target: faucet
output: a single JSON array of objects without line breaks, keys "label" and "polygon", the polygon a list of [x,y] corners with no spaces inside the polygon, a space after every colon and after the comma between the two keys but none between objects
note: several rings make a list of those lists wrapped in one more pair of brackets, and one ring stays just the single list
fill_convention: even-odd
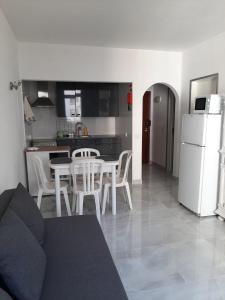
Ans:
[{"label": "faucet", "polygon": [[84,126],[85,125],[81,122],[77,122],[75,126],[75,134],[79,136],[82,135],[82,129]]}]

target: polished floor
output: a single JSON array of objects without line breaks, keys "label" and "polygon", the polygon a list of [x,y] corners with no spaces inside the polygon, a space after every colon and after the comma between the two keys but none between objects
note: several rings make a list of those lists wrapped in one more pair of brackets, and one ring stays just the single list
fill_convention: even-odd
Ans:
[{"label": "polished floor", "polygon": [[[225,299],[225,223],[220,221],[215,217],[199,218],[177,203],[177,181],[159,168],[146,166],[143,170],[143,185],[132,187],[133,210],[129,211],[127,204],[124,200],[123,193],[118,193],[118,212],[116,216],[111,215],[110,207],[106,210],[106,215],[102,217],[102,228],[110,250],[130,300],[162,300],[166,299],[181,300],[209,300]],[[55,215],[55,202],[46,198],[42,206],[43,213],[47,218]],[[87,199],[85,213],[93,213],[94,208],[92,199]]]}]

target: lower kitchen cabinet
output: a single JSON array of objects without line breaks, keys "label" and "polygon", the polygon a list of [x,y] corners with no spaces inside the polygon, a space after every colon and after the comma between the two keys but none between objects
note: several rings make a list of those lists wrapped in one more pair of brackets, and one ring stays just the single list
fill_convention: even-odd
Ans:
[{"label": "lower kitchen cabinet", "polygon": [[104,137],[89,137],[87,138],[63,138],[57,139],[57,146],[69,146],[71,150],[71,155],[74,150],[76,150],[82,148],[93,148],[99,150],[101,155],[116,155],[120,153],[121,151],[121,141],[120,137],[108,137],[110,138]]}]

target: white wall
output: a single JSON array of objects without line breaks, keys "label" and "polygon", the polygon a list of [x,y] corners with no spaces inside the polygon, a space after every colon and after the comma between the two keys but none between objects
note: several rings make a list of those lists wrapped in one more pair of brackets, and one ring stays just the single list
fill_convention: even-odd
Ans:
[{"label": "white wall", "polygon": [[0,11],[0,108],[0,139],[1,143],[0,164],[0,192],[8,188],[16,187],[16,186],[20,180],[23,184],[25,182],[24,159],[23,152],[24,140],[22,112],[22,107],[21,98],[18,97],[18,92],[9,90],[9,82],[11,81],[18,80],[19,76],[18,74],[17,47],[17,43],[13,34],[1,10]]},{"label": "white wall", "polygon": [[132,149],[132,111],[128,111],[127,96],[127,95],[129,91],[129,84],[127,83],[121,83],[123,84],[119,84],[119,117],[115,117],[115,132],[116,134],[121,136],[121,146],[122,150],[125,150]]},{"label": "white wall", "polygon": [[[166,83],[174,88],[178,95],[180,94],[181,70],[181,61],[182,57],[181,53],[173,52],[120,49],[62,45],[30,43],[19,43],[19,67],[21,79],[46,80],[81,81],[120,82],[133,82],[133,110],[132,112],[134,121],[132,125],[133,161],[133,181],[141,181],[142,175],[142,163],[141,159],[142,149],[142,98],[144,93],[151,85],[161,82]],[[179,146],[178,137],[178,126],[175,130],[176,141],[176,145]],[[174,174],[177,175],[178,165],[175,164]],[[179,117],[179,101],[177,107],[177,121]],[[176,147],[176,158],[178,152]]]},{"label": "white wall", "polygon": [[188,111],[189,99],[189,86],[190,80],[195,78],[204,76],[216,73],[219,73],[219,81],[218,92],[225,95],[225,32],[192,48],[187,50],[183,54],[183,60],[182,83],[182,101],[181,112],[183,113]]}]

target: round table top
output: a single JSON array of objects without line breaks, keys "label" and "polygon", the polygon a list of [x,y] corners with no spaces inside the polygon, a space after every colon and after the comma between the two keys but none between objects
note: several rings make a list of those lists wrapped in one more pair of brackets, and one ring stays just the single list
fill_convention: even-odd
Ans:
[{"label": "round table top", "polygon": [[[60,163],[55,164],[50,162],[50,168],[55,169],[61,169],[68,168],[71,164],[73,162],[76,161],[81,161],[86,159],[90,159],[90,158],[90,157],[75,157],[70,159],[72,159],[72,161],[71,163]],[[101,158],[104,162],[106,164],[111,165],[115,165],[115,166],[119,164],[119,160],[110,160],[104,161],[105,160]],[[94,159],[97,157],[92,157],[91,159],[94,158]]]}]

